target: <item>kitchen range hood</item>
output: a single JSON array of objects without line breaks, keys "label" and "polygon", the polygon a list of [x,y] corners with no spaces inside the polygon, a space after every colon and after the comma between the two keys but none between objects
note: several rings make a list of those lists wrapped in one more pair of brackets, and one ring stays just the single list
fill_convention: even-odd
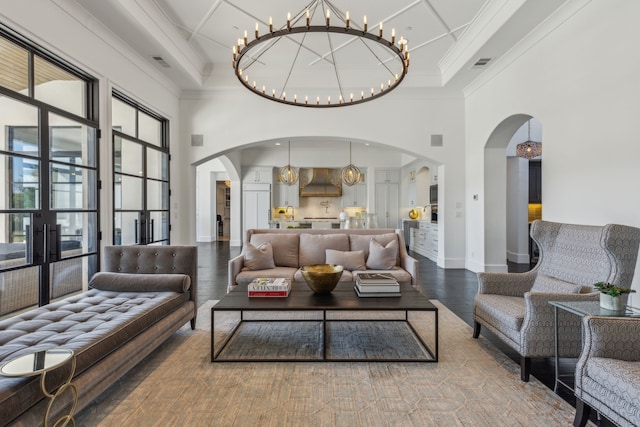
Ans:
[{"label": "kitchen range hood", "polygon": [[342,188],[340,174],[340,169],[318,168],[306,169],[302,168],[300,171],[300,197],[342,197]]}]

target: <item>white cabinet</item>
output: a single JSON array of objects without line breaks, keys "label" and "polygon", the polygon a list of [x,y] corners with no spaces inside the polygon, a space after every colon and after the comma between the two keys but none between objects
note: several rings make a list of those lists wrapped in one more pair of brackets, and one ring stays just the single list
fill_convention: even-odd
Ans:
[{"label": "white cabinet", "polygon": [[352,186],[342,185],[342,207],[367,207],[367,183],[359,183]]},{"label": "white cabinet", "polygon": [[260,183],[272,184],[273,168],[265,167],[250,167],[242,170],[243,175],[242,184]]},{"label": "white cabinet", "polygon": [[271,209],[271,205],[270,184],[259,184],[247,184],[243,186],[243,241],[246,234],[246,230],[253,228],[269,228],[269,217]]},{"label": "white cabinet", "polygon": [[419,221],[419,228],[413,229],[413,244],[410,246],[412,250],[429,259],[437,263],[438,251],[438,225],[427,221]]},{"label": "white cabinet", "polygon": [[377,223],[379,228],[399,228],[399,183],[375,183],[375,212],[377,216]]},{"label": "white cabinet", "polygon": [[407,193],[408,199],[407,201],[409,206],[413,207],[417,206],[418,202],[417,201],[417,197],[416,180],[410,176],[408,184],[408,191]]},{"label": "white cabinet", "polygon": [[297,183],[291,186],[278,182],[274,185],[273,198],[273,207],[286,207],[290,206],[294,208],[299,208],[300,201],[299,194],[299,182],[295,182]]},{"label": "white cabinet", "polygon": [[399,183],[400,179],[400,173],[398,169],[387,169],[383,170],[375,170],[375,183]]}]

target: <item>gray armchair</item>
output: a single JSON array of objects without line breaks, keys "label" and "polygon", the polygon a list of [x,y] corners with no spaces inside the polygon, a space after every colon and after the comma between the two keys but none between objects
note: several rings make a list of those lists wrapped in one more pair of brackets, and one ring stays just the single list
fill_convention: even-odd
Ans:
[{"label": "gray armchair", "polygon": [[[529,381],[531,358],[553,357],[555,353],[555,333],[554,310],[548,301],[561,301],[598,300],[599,296],[592,286],[595,282],[606,281],[626,287],[631,286],[640,242],[640,229],[616,224],[601,226],[573,225],[536,220],[531,227],[531,236],[541,250],[538,263],[531,271],[524,273],[478,273],[479,284],[478,293],[474,300],[474,338],[478,338],[482,325],[517,351],[521,358],[521,380]],[[563,344],[561,357],[578,357],[582,348],[580,318],[567,312],[559,312],[559,338]]]},{"label": "gray armchair", "polygon": [[575,427],[585,427],[592,408],[619,426],[640,426],[640,339],[640,319],[634,318],[596,317],[587,316],[582,319],[584,335],[584,347],[576,367],[575,385],[576,405]]}]

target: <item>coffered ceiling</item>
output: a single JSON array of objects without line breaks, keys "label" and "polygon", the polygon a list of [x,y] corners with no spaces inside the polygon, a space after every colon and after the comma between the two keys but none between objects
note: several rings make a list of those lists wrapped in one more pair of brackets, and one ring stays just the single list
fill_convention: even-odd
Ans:
[{"label": "coffered ceiling", "polygon": [[[342,11],[348,11],[355,25],[361,25],[365,14],[371,31],[378,31],[378,24],[382,21],[386,32],[395,29],[397,34],[408,40],[411,53],[410,71],[403,85],[418,87],[464,86],[493,64],[527,34],[565,2],[560,0],[333,0],[332,4]],[[295,13],[304,9],[311,0],[75,0],[86,10],[182,88],[188,90],[204,89],[208,87],[239,85],[231,66],[231,48],[247,29],[251,39],[257,22],[262,31],[267,31],[269,16],[277,28],[285,25],[287,13]],[[329,51],[305,52],[304,61],[311,71]],[[268,58],[269,66],[279,72],[287,72],[291,59],[277,57]],[[323,86],[321,81],[313,81],[312,85]],[[487,63],[482,66],[474,65],[480,60]]]}]

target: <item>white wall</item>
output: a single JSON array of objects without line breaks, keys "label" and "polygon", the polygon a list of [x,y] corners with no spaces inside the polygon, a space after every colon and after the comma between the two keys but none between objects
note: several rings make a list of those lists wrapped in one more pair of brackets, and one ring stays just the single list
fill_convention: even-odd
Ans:
[{"label": "white wall", "polygon": [[[258,97],[243,88],[184,94],[181,104],[181,114],[184,119],[181,134],[182,141],[190,141],[190,134],[204,134],[204,147],[191,147],[189,155],[192,165],[227,153],[238,147],[262,141],[296,139],[301,137],[363,141],[386,145],[404,152],[432,160],[434,164],[447,164],[439,178],[442,185],[441,215],[445,215],[441,239],[446,248],[442,255],[444,265],[464,267],[464,208],[458,209],[459,215],[454,215],[456,202],[464,205],[464,101],[460,93],[434,89],[398,89],[376,101],[346,108],[314,109],[281,105]],[[344,164],[347,152],[333,152],[320,145],[318,153],[335,156],[334,164]],[[443,134],[444,147],[430,148],[430,134]],[[300,160],[292,142],[292,164],[311,162],[307,159]],[[277,158],[269,166],[281,165],[283,159]],[[258,161],[243,159],[241,164],[250,164]],[[312,152],[307,155],[316,161]],[[446,216],[446,212],[452,212],[451,217]],[[232,244],[235,234],[232,229]]]},{"label": "white wall", "polygon": [[[496,127],[505,119],[515,114],[526,114],[536,117],[544,127],[543,198],[543,219],[554,221],[585,224],[619,223],[640,227],[640,197],[635,185],[640,181],[640,169],[637,164],[638,122],[640,115],[640,86],[637,72],[640,68],[640,55],[635,54],[635,42],[640,39],[640,28],[636,22],[640,12],[640,2],[620,0],[607,1],[570,1],[525,43],[526,51],[506,55],[495,63],[491,74],[468,89],[466,116],[467,159],[481,159],[485,157],[485,144]],[[466,171],[467,195],[479,193],[481,203],[472,203],[467,222],[467,265],[485,268],[490,260],[500,256],[492,251],[504,252],[504,247],[485,245],[492,236],[485,236],[485,223],[491,220],[484,215],[500,215],[504,206],[485,206],[483,196],[487,175],[480,165],[468,161]],[[640,275],[636,274],[635,288],[640,280]]]},{"label": "white wall", "polygon": [[[180,130],[178,97],[180,92],[177,86],[153,67],[145,62],[131,49],[71,0],[42,1],[38,0],[22,0],[18,1],[3,1],[0,13],[0,20],[13,29],[99,79],[99,96],[100,126],[102,133],[100,148],[102,190],[100,197],[102,215],[100,227],[106,237],[112,235],[112,199],[108,189],[112,188],[111,164],[112,150],[110,127],[110,97],[112,88],[116,88],[170,120],[171,161],[171,176],[173,193],[171,199],[171,240],[173,244],[186,244],[195,242],[195,232],[189,227],[194,221],[195,191],[179,191],[180,188],[194,188],[196,175],[183,174],[180,166],[184,161],[178,136]],[[181,211],[185,207],[194,216],[189,217]]]}]

